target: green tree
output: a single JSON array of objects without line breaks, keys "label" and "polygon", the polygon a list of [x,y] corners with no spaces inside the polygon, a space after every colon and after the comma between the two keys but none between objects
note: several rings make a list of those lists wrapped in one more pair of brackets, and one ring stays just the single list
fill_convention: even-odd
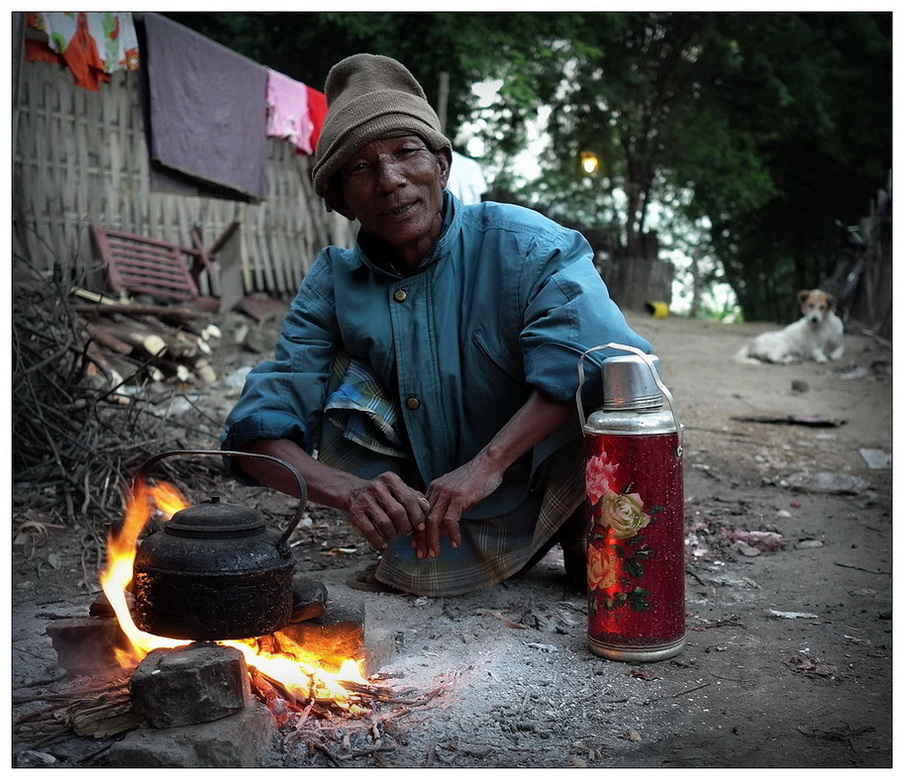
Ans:
[{"label": "green tree", "polygon": [[[759,116],[775,123],[777,131],[757,145],[756,152],[769,176],[776,194],[751,210],[728,204],[720,210],[711,202],[703,207],[712,216],[714,244],[748,318],[781,319],[793,314],[786,301],[790,291],[814,286],[829,276],[844,232],[835,228],[835,223],[853,224],[865,215],[878,188],[884,186],[891,162],[891,20],[888,14],[786,14],[772,19],[772,35],[764,41],[758,55],[751,53],[749,70],[760,82],[775,86],[775,98]],[[733,102],[728,107],[740,123],[758,106]],[[735,90],[745,95],[746,83],[738,82]],[[755,38],[749,35],[748,51],[752,51]]]},{"label": "green tree", "polygon": [[[446,133],[455,138],[466,121],[479,120],[487,165],[497,172],[495,190],[509,191],[560,218],[606,234],[608,242],[630,255],[640,252],[652,218],[668,214],[677,231],[709,226],[704,242],[717,255],[748,319],[781,319],[789,314],[783,303],[796,288],[815,285],[831,271],[832,258],[841,236],[834,222],[853,223],[866,211],[871,197],[884,184],[891,157],[891,14],[887,13],[357,13],[174,13],[175,19],[269,66],[320,89],[330,66],[347,54],[366,50],[403,60],[424,86],[434,107],[440,104],[441,73],[449,78]],[[549,145],[541,160],[543,177],[524,186],[513,159],[527,144],[529,123],[548,111]],[[497,102],[479,111],[470,86],[489,79],[502,80]],[[578,164],[581,151],[596,152],[602,167],[594,178],[583,175]]]},{"label": "green tree", "polygon": [[[552,107],[548,128],[552,141],[544,162],[544,177],[532,187],[532,195],[558,216],[570,215],[606,228],[610,242],[636,255],[653,207],[665,208],[679,221],[713,226],[708,241],[724,264],[725,274],[749,318],[785,318],[792,290],[816,284],[828,274],[840,234],[831,229],[836,220],[853,221],[866,211],[871,195],[883,184],[890,161],[890,17],[886,14],[804,14],[620,13],[569,16],[570,36],[548,43],[555,56],[534,56],[523,73],[498,72],[504,81],[498,121],[489,123],[488,137],[501,133],[518,140],[522,121],[544,105]],[[595,151],[603,165],[595,178],[584,177],[579,168],[580,151]]]}]

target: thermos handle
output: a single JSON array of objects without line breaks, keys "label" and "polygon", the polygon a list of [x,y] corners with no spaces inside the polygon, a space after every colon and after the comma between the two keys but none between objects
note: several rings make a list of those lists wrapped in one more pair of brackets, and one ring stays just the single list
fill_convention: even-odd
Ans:
[{"label": "thermos handle", "polygon": [[674,408],[672,394],[662,381],[656,368],[649,355],[639,349],[632,346],[611,342],[606,344],[590,348],[582,353],[578,365],[578,371],[579,381],[576,393],[576,401],[581,427],[583,434],[586,422],[581,395],[584,379],[583,361],[586,356],[593,352],[605,349],[616,349],[628,352],[640,357],[645,364],[649,367],[655,383],[666,399],[671,413],[675,421],[678,438],[678,456],[683,452],[683,431]]},{"label": "thermos handle", "polygon": [[270,460],[283,466],[294,476],[300,492],[300,501],[289,524],[279,540],[277,546],[285,545],[303,515],[307,500],[307,490],[305,482],[300,473],[290,464],[274,456],[258,453],[224,450],[172,450],[152,457],[139,467],[137,474],[144,474],[159,461],[172,456],[185,456],[192,455],[245,457]]}]

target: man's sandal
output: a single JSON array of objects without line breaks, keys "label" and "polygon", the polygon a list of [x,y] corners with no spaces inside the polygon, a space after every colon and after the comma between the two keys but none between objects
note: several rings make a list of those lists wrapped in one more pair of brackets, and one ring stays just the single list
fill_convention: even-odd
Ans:
[{"label": "man's sandal", "polygon": [[380,581],[375,576],[377,564],[373,564],[358,572],[352,577],[346,580],[346,585],[351,589],[368,592],[383,593],[392,593],[399,594],[404,592]]}]

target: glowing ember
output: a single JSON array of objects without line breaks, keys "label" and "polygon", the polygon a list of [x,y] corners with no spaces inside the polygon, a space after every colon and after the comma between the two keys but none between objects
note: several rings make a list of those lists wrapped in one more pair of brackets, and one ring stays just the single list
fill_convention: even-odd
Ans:
[{"label": "glowing ember", "polygon": [[[126,592],[131,580],[138,538],[155,511],[166,521],[189,504],[178,489],[164,481],[150,486],[139,474],[128,499],[123,524],[119,529],[111,530],[107,545],[107,566],[100,576],[101,586],[116,615],[121,628],[131,644],[130,651],[117,651],[117,660],[123,668],[135,667],[152,649],[173,648],[189,644],[190,640],[166,638],[145,632],[136,627],[128,608]],[[293,645],[283,654],[272,654],[256,648],[254,640],[223,640],[219,644],[234,647],[244,654],[247,665],[278,684],[285,692],[300,699],[329,700],[354,712],[358,709],[350,700],[350,693],[341,685],[342,681],[367,685],[356,661],[348,658],[337,671],[328,671],[319,667],[317,658],[296,644],[283,641],[282,645]]]}]

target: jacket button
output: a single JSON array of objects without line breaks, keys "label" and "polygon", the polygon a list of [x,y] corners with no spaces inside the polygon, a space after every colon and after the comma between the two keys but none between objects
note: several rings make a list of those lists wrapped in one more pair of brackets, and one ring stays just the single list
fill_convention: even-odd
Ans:
[{"label": "jacket button", "polygon": [[419,408],[420,404],[419,399],[415,396],[411,396],[406,399],[406,406],[411,410],[415,410]]},{"label": "jacket button", "polygon": [[407,291],[403,289],[399,289],[394,292],[393,297],[396,302],[403,302],[407,299],[408,295]]}]

